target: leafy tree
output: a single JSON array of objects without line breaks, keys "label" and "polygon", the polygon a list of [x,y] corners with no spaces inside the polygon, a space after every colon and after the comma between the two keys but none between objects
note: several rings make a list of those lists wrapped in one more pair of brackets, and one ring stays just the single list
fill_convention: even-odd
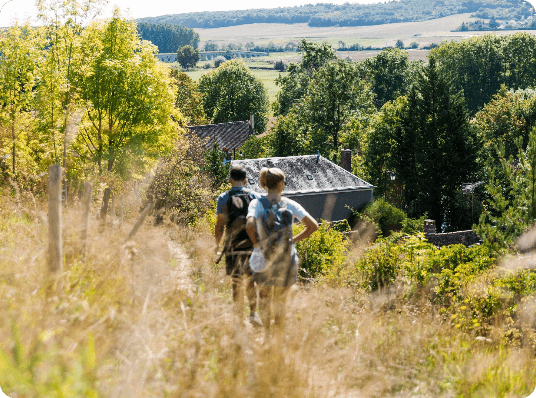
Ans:
[{"label": "leafy tree", "polygon": [[316,43],[308,42],[304,39],[302,42],[302,46],[301,50],[303,54],[301,63],[291,63],[288,68],[288,73],[285,75],[281,75],[276,78],[276,83],[281,89],[274,104],[274,113],[277,115],[285,115],[289,110],[306,92],[309,82],[313,75],[313,72],[335,58],[335,51],[328,43]]},{"label": "leafy tree", "polygon": [[405,49],[404,48],[404,44],[402,40],[398,39],[396,42],[395,47],[401,50]]},{"label": "leafy tree", "polygon": [[428,66],[418,75],[415,83],[406,97],[401,97],[393,103],[386,103],[379,114],[371,124],[366,136],[366,144],[364,148],[364,168],[369,171],[372,183],[378,186],[378,194],[385,192],[385,171],[394,171],[398,183],[404,188],[404,207],[407,214],[413,217],[428,213],[437,223],[440,228],[448,212],[452,213],[455,192],[462,182],[469,181],[476,169],[476,141],[474,131],[470,128],[462,94],[453,91],[447,81],[439,73],[435,61],[432,57]]},{"label": "leafy tree", "polygon": [[201,76],[199,83],[199,90],[203,95],[203,108],[208,118],[214,123],[219,123],[244,120],[249,120],[250,114],[254,114],[256,131],[261,133],[265,130],[267,121],[268,107],[267,91],[262,82],[252,74],[242,60],[236,59],[224,63],[219,67]]},{"label": "leafy tree", "polygon": [[199,91],[196,83],[189,77],[185,73],[179,72],[175,69],[172,69],[170,73],[171,77],[175,80],[177,87],[177,95],[175,103],[176,108],[178,109],[185,118],[187,123],[190,125],[199,125],[206,124],[207,120],[202,105],[202,95]]},{"label": "leafy tree", "polygon": [[15,25],[9,29],[0,36],[0,52],[2,56],[0,64],[0,84],[2,88],[0,92],[0,124],[5,132],[2,148],[10,148],[11,162],[11,173],[16,176],[18,153],[22,150],[28,146],[19,142],[22,134],[27,137],[33,128],[32,124],[33,118],[30,111],[33,105],[34,94],[33,90],[38,72],[38,65],[42,56],[39,50],[40,44],[35,30],[28,25],[21,26]]},{"label": "leafy tree", "polygon": [[187,44],[186,46],[180,47],[177,51],[177,60],[182,67],[188,70],[191,67],[195,67],[200,58],[199,51],[191,46]]},{"label": "leafy tree", "polygon": [[499,160],[496,148],[500,146],[504,147],[504,155],[507,159],[511,156],[516,156],[520,150],[517,146],[518,140],[521,140],[523,150],[527,147],[529,139],[529,134],[536,122],[536,97],[533,92],[516,92],[510,91],[503,85],[497,94],[493,96],[492,100],[484,106],[482,110],[477,113],[472,123],[479,133],[483,146],[482,158],[487,159],[495,159],[495,164],[499,164]]},{"label": "leafy tree", "polygon": [[205,156],[205,160],[204,171],[208,173],[211,177],[212,181],[212,188],[215,190],[219,188],[228,179],[230,167],[230,162],[226,162],[226,153],[218,147],[218,143],[214,143],[212,149],[206,151]]},{"label": "leafy tree", "polygon": [[[501,155],[500,159],[502,167],[502,172],[500,178],[496,179],[492,177],[486,187],[489,195],[484,212],[481,216],[476,232],[484,239],[484,243],[497,250],[508,246],[529,226],[533,224],[536,219],[536,127],[530,131],[528,147],[523,151],[521,136],[516,139],[519,150],[515,160],[513,156],[504,158],[504,148],[500,149]],[[501,177],[506,174],[506,179]]]},{"label": "leafy tree", "polygon": [[272,139],[271,143],[273,155],[277,157],[296,156],[304,154],[308,152],[306,149],[306,132],[303,125],[301,124],[297,114],[291,111],[289,114],[280,116],[278,118],[272,132]]},{"label": "leafy tree", "polygon": [[223,63],[226,61],[226,58],[222,56],[219,56],[214,59],[214,67],[217,68]]},{"label": "leafy tree", "polygon": [[173,144],[173,137],[177,132],[177,122],[182,123],[182,118],[174,108],[175,99],[171,89],[171,83],[167,67],[156,60],[154,56],[155,47],[148,42],[139,40],[135,23],[121,18],[116,12],[113,18],[105,24],[94,24],[84,30],[82,40],[83,65],[76,71],[76,80],[81,98],[85,103],[87,122],[77,140],[79,154],[95,161],[99,171],[118,172],[125,177],[128,172],[143,172],[144,168],[160,155],[169,151]]},{"label": "leafy tree", "polygon": [[218,44],[210,40],[205,43],[204,48],[205,51],[217,51],[218,49]]},{"label": "leafy tree", "polygon": [[407,51],[402,50],[398,49],[388,49],[384,50],[374,57],[369,58],[363,62],[363,66],[367,77],[369,77],[373,92],[376,94],[375,103],[378,109],[379,109],[387,102],[407,93],[414,74],[413,71],[421,66],[409,63]]}]

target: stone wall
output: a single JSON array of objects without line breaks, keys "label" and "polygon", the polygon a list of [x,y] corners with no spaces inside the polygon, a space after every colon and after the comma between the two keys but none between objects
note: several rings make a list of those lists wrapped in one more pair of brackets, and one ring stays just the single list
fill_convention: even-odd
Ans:
[{"label": "stone wall", "polygon": [[435,233],[435,220],[425,220],[424,226],[424,230],[425,238],[432,244],[438,247],[447,246],[445,245],[461,244],[468,246],[481,243],[481,240],[476,234],[473,230],[458,231],[454,232],[446,233]]}]

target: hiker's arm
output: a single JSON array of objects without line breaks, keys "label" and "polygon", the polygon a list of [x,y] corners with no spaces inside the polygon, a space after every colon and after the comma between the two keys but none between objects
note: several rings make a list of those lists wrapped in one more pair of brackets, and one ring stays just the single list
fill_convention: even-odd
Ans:
[{"label": "hiker's arm", "polygon": [[225,215],[221,213],[217,214],[217,218],[215,228],[214,234],[215,234],[216,249],[217,251],[223,236],[225,221]]},{"label": "hiker's arm", "polygon": [[300,221],[304,224],[305,228],[299,233],[295,236],[293,238],[293,243],[296,243],[308,237],[318,229],[318,224],[316,220],[314,219],[309,215],[307,215]]},{"label": "hiker's arm", "polygon": [[255,233],[255,224],[256,226],[255,217],[249,217],[247,218],[246,227],[246,231],[250,239],[254,246],[258,245],[257,244]]}]

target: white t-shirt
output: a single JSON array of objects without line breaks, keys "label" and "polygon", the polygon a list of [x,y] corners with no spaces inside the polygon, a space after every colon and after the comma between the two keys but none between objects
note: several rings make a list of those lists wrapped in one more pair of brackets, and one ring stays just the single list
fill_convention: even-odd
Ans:
[{"label": "white t-shirt", "polygon": [[[287,204],[286,208],[293,213],[293,222],[300,221],[309,214],[300,204],[290,199],[284,198]],[[254,249],[250,259],[250,268],[255,272],[260,272],[264,267],[264,258],[259,247]],[[264,206],[259,199],[255,199],[249,204],[247,217],[255,217],[257,224],[257,230],[259,230],[259,218],[264,210]],[[298,260],[296,249],[294,243],[291,244],[291,256],[293,257],[293,261],[297,264]]]}]

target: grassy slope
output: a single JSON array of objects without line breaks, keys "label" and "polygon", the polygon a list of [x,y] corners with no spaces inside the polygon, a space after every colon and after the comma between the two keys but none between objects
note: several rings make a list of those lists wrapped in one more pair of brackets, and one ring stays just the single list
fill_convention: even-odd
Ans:
[{"label": "grassy slope", "polygon": [[[124,246],[121,242],[129,228],[107,229],[99,234],[96,219],[92,224],[87,259],[73,255],[76,233],[72,228],[78,216],[75,208],[66,209],[64,284],[60,289],[46,290],[46,218],[44,205],[21,205],[3,195],[0,210],[0,308],[3,317],[0,327],[0,385],[8,396],[91,396],[144,397],[163,396],[304,397],[319,396],[400,397],[520,397],[528,395],[536,382],[536,371],[533,348],[528,345],[516,347],[493,339],[481,341],[458,330],[426,303],[399,306],[388,294],[361,295],[351,289],[331,288],[326,284],[298,286],[289,302],[286,332],[263,346],[261,332],[235,322],[228,280],[222,267],[213,265],[211,236],[198,230],[177,228],[169,224],[156,228],[147,222],[131,244]],[[133,223],[138,203],[131,198],[129,224]],[[186,261],[176,245],[184,246],[193,258]]]}]

